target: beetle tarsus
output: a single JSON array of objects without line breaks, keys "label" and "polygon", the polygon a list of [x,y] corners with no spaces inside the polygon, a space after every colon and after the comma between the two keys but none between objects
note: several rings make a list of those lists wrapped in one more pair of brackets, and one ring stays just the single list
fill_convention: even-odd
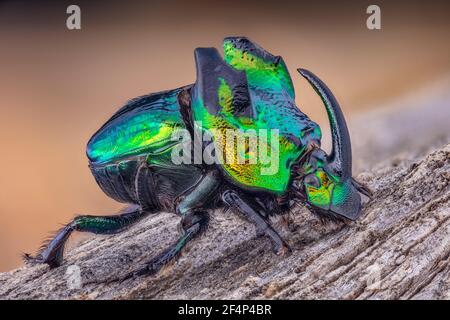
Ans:
[{"label": "beetle tarsus", "polygon": [[283,244],[275,253],[277,255],[282,257],[286,257],[290,255],[292,253],[292,249],[287,244]]},{"label": "beetle tarsus", "polygon": [[362,194],[369,198],[371,201],[373,198],[373,191],[368,187],[362,183],[353,178],[352,179],[352,183],[357,190]]},{"label": "beetle tarsus", "polygon": [[147,214],[137,206],[130,206],[119,215],[105,216],[98,216],[84,215],[78,216],[71,222],[59,230],[56,235],[42,245],[36,256],[32,256],[29,254],[24,254],[23,257],[26,262],[33,263],[46,263],[52,268],[58,267],[62,264],[65,244],[73,231],[88,232],[96,234],[112,234],[121,232]]},{"label": "beetle tarsus", "polygon": [[38,252],[34,257],[29,254],[24,254],[23,258],[26,262],[34,264],[40,264],[44,263],[49,265],[50,268],[54,268],[58,267],[62,264],[65,244],[70,235],[74,229],[75,225],[74,220],[56,232],[55,236],[44,242]]}]

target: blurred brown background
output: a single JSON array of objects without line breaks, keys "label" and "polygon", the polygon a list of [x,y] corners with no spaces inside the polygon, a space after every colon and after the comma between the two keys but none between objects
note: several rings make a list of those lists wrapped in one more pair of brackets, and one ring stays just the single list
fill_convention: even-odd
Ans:
[{"label": "blurred brown background", "polygon": [[[321,1],[319,5],[297,1],[165,1],[116,1],[70,1],[4,1],[0,4],[0,272],[20,265],[20,252],[34,252],[48,233],[68,221],[77,213],[109,214],[122,206],[107,198],[97,186],[88,169],[84,146],[92,133],[127,99],[150,92],[173,88],[195,81],[193,49],[199,46],[220,46],[222,38],[229,35],[246,35],[273,53],[282,55],[290,68],[296,88],[298,103],[304,112],[323,126],[327,126],[319,99],[294,70],[300,66],[312,70],[326,81],[338,97],[347,116],[380,105],[396,96],[412,91],[450,72],[449,5],[444,1],[332,1]],[[366,8],[371,3],[380,5],[382,12],[382,29],[374,32],[366,28]],[[82,30],[66,30],[66,9],[69,4],[79,4],[82,11]]]}]

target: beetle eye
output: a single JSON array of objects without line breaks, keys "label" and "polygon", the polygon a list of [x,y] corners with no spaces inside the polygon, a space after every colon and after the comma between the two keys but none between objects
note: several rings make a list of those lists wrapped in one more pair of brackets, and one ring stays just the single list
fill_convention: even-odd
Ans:
[{"label": "beetle eye", "polygon": [[311,175],[306,176],[304,181],[306,185],[307,185],[311,186],[315,188],[319,188],[321,185],[321,183],[318,177],[313,174],[309,174]]}]

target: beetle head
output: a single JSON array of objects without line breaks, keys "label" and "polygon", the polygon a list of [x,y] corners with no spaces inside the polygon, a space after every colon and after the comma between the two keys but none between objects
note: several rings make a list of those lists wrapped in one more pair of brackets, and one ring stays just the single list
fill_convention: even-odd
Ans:
[{"label": "beetle head", "polygon": [[359,216],[361,212],[361,198],[358,191],[354,185],[351,177],[342,176],[335,172],[329,162],[329,158],[324,151],[320,149],[316,149],[309,155],[308,160],[304,162],[301,171],[303,173],[300,179],[295,184],[305,200],[310,211],[323,217],[334,218],[340,220],[356,220]]},{"label": "beetle head", "polygon": [[326,108],[330,124],[332,137],[332,152],[328,155],[317,147],[311,149],[305,160],[300,165],[299,171],[300,175],[295,178],[294,187],[299,196],[305,200],[309,209],[314,213],[331,218],[355,220],[360,216],[361,210],[361,199],[360,192],[368,196],[368,191],[352,178],[352,159],[350,137],[344,117],[339,105],[335,98],[327,86],[317,77],[312,73],[303,69],[299,69],[300,74],[305,77],[315,90],[320,96]]}]

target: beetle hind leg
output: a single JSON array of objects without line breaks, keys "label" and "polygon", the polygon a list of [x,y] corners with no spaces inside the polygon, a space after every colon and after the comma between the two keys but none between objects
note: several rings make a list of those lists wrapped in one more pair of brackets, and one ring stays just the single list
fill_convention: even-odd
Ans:
[{"label": "beetle hind leg", "polygon": [[207,227],[209,220],[208,214],[205,212],[200,212],[198,211],[185,217],[180,225],[183,230],[182,235],[171,245],[149,261],[145,263],[144,267],[135,270],[128,273],[123,276],[106,280],[107,283],[118,281],[124,281],[128,279],[143,276],[148,276],[157,274],[162,268],[178,258],[185,246],[192,240],[200,235]]},{"label": "beetle hind leg", "polygon": [[156,256],[147,262],[144,267],[128,273],[124,276],[107,280],[107,282],[122,281],[131,278],[144,275],[154,275],[166,265],[177,258],[186,244],[201,234],[207,228],[209,217],[205,210],[210,202],[214,199],[214,195],[220,186],[220,180],[216,171],[205,172],[205,175],[192,187],[179,196],[176,202],[175,208],[175,212],[182,217],[180,225],[182,232],[181,237],[173,244]]},{"label": "beetle hind leg", "polygon": [[52,268],[57,267],[62,264],[65,244],[73,231],[88,232],[96,234],[112,234],[121,232],[146,215],[146,212],[141,210],[141,208],[137,206],[131,206],[118,215],[106,216],[100,216],[84,215],[78,216],[71,222],[59,230],[54,237],[44,243],[35,257],[25,253],[23,257],[26,262],[37,263],[46,263]]}]

